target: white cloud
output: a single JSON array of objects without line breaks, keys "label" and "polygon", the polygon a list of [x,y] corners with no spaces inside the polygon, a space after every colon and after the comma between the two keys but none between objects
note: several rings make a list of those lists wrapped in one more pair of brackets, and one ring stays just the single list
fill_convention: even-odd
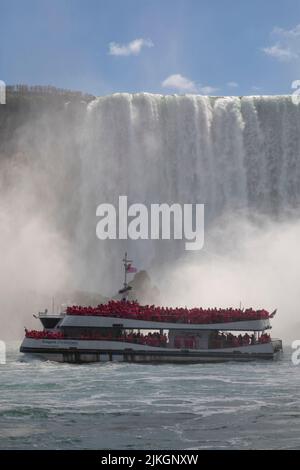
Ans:
[{"label": "white cloud", "polygon": [[188,92],[195,93],[198,91],[195,82],[185,77],[180,74],[175,74],[168,76],[162,83],[162,87],[167,88],[174,89],[183,92]]},{"label": "white cloud", "polygon": [[120,44],[113,42],[112,41],[109,45],[109,55],[120,56],[122,56],[139,55],[143,47],[149,47],[147,48],[153,47],[153,42],[149,39],[138,38],[126,44]]},{"label": "white cloud", "polygon": [[208,95],[217,91],[219,89],[211,86],[204,86],[198,85],[193,81],[186,77],[180,74],[174,74],[167,77],[162,83],[162,87],[176,90],[180,92],[191,93],[196,93]]},{"label": "white cloud", "polygon": [[300,57],[300,23],[293,28],[287,31],[286,29],[275,27],[272,32],[272,36],[276,38],[276,42],[269,47],[262,48],[262,51],[267,55],[276,59],[280,61],[285,62],[297,59]]},{"label": "white cloud", "polygon": [[275,27],[273,30],[273,34],[276,34],[281,35],[287,37],[300,37],[300,24],[299,24],[294,28],[293,28],[290,30],[285,30],[282,28]]},{"label": "white cloud", "polygon": [[233,81],[229,81],[228,83],[227,81],[227,86],[233,88],[237,88],[239,85],[237,82]]},{"label": "white cloud", "polygon": [[294,53],[289,47],[282,47],[279,43],[273,46],[269,47],[267,47],[262,49],[265,54],[275,58],[281,61],[289,61],[293,59],[298,58],[298,54]]},{"label": "white cloud", "polygon": [[200,87],[199,88],[199,92],[204,95],[208,95],[216,93],[219,89],[215,87],[209,86],[202,86]]}]

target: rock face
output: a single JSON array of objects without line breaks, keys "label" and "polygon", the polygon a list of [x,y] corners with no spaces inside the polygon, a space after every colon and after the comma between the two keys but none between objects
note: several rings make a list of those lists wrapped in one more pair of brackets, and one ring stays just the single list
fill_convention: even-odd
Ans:
[{"label": "rock face", "polygon": [[[161,298],[159,289],[153,284],[151,279],[149,275],[146,270],[141,270],[135,274],[133,279],[128,283],[132,288],[128,296],[128,300],[137,300],[141,304],[152,304],[159,305]],[[116,300],[120,300],[120,294],[116,293],[113,298]]]},{"label": "rock face", "polygon": [[141,304],[152,304],[159,305],[160,301],[160,293],[158,288],[154,285],[153,285],[149,275],[146,270],[142,270],[135,274],[134,278],[129,284],[133,288],[129,295],[129,300],[133,300],[137,299]]}]

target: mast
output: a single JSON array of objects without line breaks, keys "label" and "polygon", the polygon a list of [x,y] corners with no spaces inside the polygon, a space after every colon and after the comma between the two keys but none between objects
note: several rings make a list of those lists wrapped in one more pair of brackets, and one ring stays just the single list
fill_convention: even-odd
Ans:
[{"label": "mast", "polygon": [[125,256],[122,261],[123,261],[124,269],[124,279],[123,288],[119,290],[119,294],[122,294],[122,299],[123,301],[127,301],[128,296],[129,292],[132,288],[132,287],[128,285],[127,280],[127,276],[129,267],[131,266],[132,260],[128,259],[127,256],[127,252],[125,252]]}]

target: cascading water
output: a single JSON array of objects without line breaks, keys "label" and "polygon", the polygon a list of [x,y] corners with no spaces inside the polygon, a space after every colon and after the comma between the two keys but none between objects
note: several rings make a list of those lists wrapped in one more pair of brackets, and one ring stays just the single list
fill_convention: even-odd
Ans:
[{"label": "cascading water", "polygon": [[[0,140],[2,214],[14,213],[21,208],[23,224],[33,218],[59,235],[69,243],[68,260],[71,282],[83,289],[113,293],[120,282],[120,260],[126,248],[139,267],[159,267],[175,261],[185,254],[183,241],[140,240],[134,241],[115,240],[101,241],[96,238],[96,207],[103,202],[118,205],[118,195],[128,195],[128,203],[205,203],[206,236],[205,247],[209,246],[213,227],[223,227],[225,217],[250,219],[261,213],[264,224],[297,215],[300,200],[300,108],[289,96],[249,97],[164,96],[143,94],[118,94],[98,98],[88,103],[62,103],[59,107],[44,105],[31,110],[22,121],[18,110],[18,120],[14,118],[14,107],[5,122],[2,114],[10,112],[9,103],[0,109]],[[237,241],[242,233],[233,230],[230,237]],[[188,256],[195,259],[200,254],[195,252]],[[53,248],[49,241],[49,254]],[[14,130],[11,123],[15,119]]]},{"label": "cascading water", "polygon": [[[77,233],[79,244],[90,267],[94,266],[95,278],[99,262],[112,268],[126,244],[113,242],[108,245],[95,239],[95,207],[102,202],[118,203],[118,196],[123,194],[128,196],[129,203],[140,202],[148,204],[153,202],[180,203],[205,203],[206,228],[225,213],[239,211],[252,215],[259,212],[271,217],[284,215],[287,210],[297,208],[300,200],[300,107],[294,104],[290,97],[242,97],[213,98],[201,96],[165,96],[145,94],[118,94],[111,96],[99,98],[89,104],[82,125],[84,139],[81,150],[80,227]],[[154,241],[134,241],[131,249],[140,264],[148,266],[151,262],[174,259],[183,254],[185,244]],[[111,252],[117,255],[116,260]]]},{"label": "cascading water", "polygon": [[83,203],[89,204],[95,196],[99,199],[113,199],[118,194],[128,194],[132,200],[193,202],[197,201],[207,203],[211,217],[219,215],[226,208],[244,208],[263,209],[268,213],[279,213],[288,206],[298,206],[300,191],[300,166],[298,157],[300,152],[300,107],[292,103],[291,97],[231,97],[218,99],[199,96],[164,96],[144,94],[133,95],[118,94],[98,99],[89,104],[83,127],[85,138],[82,159],[84,172],[82,184],[85,196]]}]

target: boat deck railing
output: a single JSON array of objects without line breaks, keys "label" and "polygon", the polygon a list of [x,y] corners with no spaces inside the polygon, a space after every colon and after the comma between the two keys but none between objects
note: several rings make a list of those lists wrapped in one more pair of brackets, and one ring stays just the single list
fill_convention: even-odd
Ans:
[{"label": "boat deck railing", "polygon": [[53,318],[62,317],[66,316],[66,312],[64,311],[61,312],[56,314],[52,313],[44,312],[38,312],[38,314],[33,315],[36,316],[38,318],[42,318],[44,317],[49,318]]}]

